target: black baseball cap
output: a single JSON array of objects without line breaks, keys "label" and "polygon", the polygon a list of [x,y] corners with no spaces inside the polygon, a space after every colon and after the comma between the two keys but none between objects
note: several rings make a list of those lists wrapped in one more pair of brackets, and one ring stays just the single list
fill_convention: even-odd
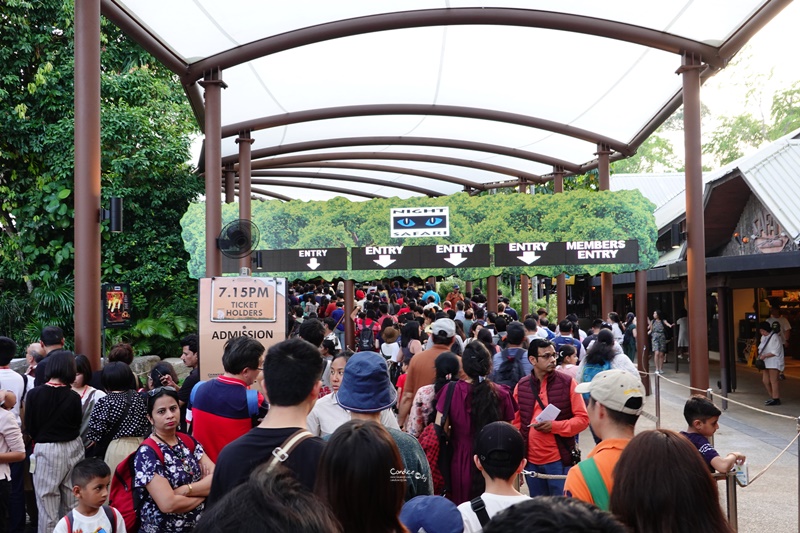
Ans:
[{"label": "black baseball cap", "polygon": [[525,456],[525,442],[519,430],[508,422],[499,421],[488,424],[480,431],[476,444],[476,453],[482,464],[495,467],[518,466]]}]

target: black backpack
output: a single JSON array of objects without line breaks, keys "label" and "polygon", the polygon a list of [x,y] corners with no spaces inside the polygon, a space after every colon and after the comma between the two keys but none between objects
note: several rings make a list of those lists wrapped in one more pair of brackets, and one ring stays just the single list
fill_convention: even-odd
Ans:
[{"label": "black backpack", "polygon": [[512,349],[506,349],[501,351],[500,355],[502,359],[500,364],[494,375],[493,382],[500,384],[504,384],[513,390],[517,384],[525,375],[521,360],[520,354],[525,353],[525,350],[521,348],[514,348],[514,354],[510,353]]},{"label": "black backpack", "polygon": [[375,351],[375,338],[374,333],[372,327],[373,323],[371,321],[368,326],[365,320],[363,327],[359,333],[358,346],[359,351]]}]

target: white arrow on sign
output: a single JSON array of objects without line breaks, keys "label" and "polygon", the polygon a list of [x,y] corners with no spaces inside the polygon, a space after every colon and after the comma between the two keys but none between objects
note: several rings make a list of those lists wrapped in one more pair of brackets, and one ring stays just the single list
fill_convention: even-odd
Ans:
[{"label": "white arrow on sign", "polygon": [[383,268],[387,268],[390,265],[397,261],[393,259],[392,259],[390,255],[379,255],[379,259],[373,261]]},{"label": "white arrow on sign", "polygon": [[525,251],[521,256],[517,256],[518,259],[529,265],[537,260],[542,256],[538,256],[535,252]]},{"label": "white arrow on sign", "polygon": [[469,258],[463,257],[461,253],[451,253],[449,257],[444,257],[443,259],[454,266],[458,266]]},{"label": "white arrow on sign", "polygon": [[307,262],[307,266],[313,270],[315,270],[322,264],[318,262],[317,258],[312,258],[308,264]]}]

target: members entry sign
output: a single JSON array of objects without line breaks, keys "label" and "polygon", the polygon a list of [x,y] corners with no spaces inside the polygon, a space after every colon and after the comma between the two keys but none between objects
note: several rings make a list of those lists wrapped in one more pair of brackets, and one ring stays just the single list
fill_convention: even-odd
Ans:
[{"label": "members entry sign", "polygon": [[285,304],[286,286],[285,279],[260,277],[217,277],[200,279],[199,306],[200,375],[203,380],[211,379],[223,373],[221,360],[225,344],[228,340],[241,336],[245,336],[257,339],[267,348],[285,338],[286,330]]}]

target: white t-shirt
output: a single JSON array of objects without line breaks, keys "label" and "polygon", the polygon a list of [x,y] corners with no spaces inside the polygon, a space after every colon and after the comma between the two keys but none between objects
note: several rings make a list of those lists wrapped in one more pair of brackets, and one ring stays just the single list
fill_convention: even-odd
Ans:
[{"label": "white t-shirt", "polygon": [[[24,379],[20,374],[9,368],[4,368],[0,370],[0,389],[10,391],[14,393],[16,397],[16,403],[11,411],[14,415],[18,425],[21,425],[20,412],[20,407],[22,404],[25,385]],[[27,389],[33,388],[33,379],[29,375]]]},{"label": "white t-shirt", "polygon": [[399,342],[395,342],[391,343],[384,343],[380,348],[380,353],[386,358],[392,362],[397,362],[400,351],[400,347]]},{"label": "white t-shirt", "polygon": [[[74,521],[72,527],[73,533],[111,533],[112,529],[112,525],[103,510],[99,509],[94,516],[86,516],[80,513],[76,510],[73,510]],[[112,508],[116,517],[116,533],[126,533],[125,523],[120,512]],[[68,533],[66,517],[63,517],[58,523],[52,533]]]},{"label": "white t-shirt", "polygon": [[[490,519],[496,514],[505,509],[515,504],[529,500],[530,498],[524,495],[516,496],[504,496],[492,494],[484,492],[481,496],[483,500],[488,515]],[[464,533],[478,533],[483,531],[482,527],[478,518],[471,507],[471,503],[468,501],[458,505],[458,510],[461,512],[464,524]]]}]

